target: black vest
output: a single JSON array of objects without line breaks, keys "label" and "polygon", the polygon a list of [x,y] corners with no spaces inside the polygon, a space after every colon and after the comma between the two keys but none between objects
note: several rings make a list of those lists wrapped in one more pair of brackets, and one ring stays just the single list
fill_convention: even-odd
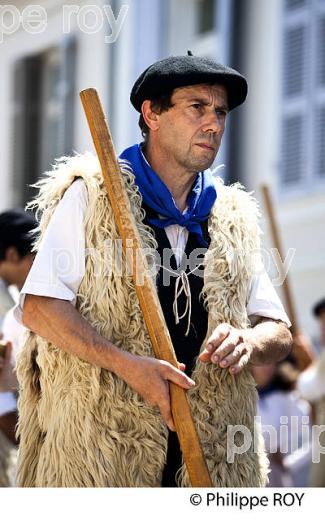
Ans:
[{"label": "black vest", "polygon": [[[173,309],[176,279],[182,269],[188,273],[203,262],[204,252],[197,256],[197,263],[187,261],[194,250],[198,248],[202,250],[202,246],[199,242],[197,235],[190,232],[188,238],[182,260],[178,269],[175,257],[172,251],[170,243],[164,229],[159,228],[148,222],[149,218],[157,218],[157,214],[149,207],[143,203],[143,207],[146,213],[144,222],[153,229],[158,245],[157,250],[160,258],[160,262],[168,271],[162,267],[158,271],[156,281],[158,296],[178,361],[186,364],[186,373],[190,376],[194,367],[195,359],[198,355],[207,332],[208,314],[203,305],[203,300],[200,294],[203,287],[203,266],[188,276],[191,294],[191,317],[190,328],[187,336],[185,335],[188,322],[187,315],[176,324]],[[162,487],[176,487],[175,474],[181,463],[181,454],[177,436],[175,432],[169,432],[167,459],[167,463],[164,469]],[[181,317],[186,307],[186,297],[183,291],[178,298],[178,313]],[[209,245],[210,239],[206,220],[201,224],[203,235]],[[170,271],[176,273],[171,275]]]}]

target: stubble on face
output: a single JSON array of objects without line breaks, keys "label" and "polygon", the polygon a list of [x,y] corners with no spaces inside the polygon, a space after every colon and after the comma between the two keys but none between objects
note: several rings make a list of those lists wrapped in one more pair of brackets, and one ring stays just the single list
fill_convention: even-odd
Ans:
[{"label": "stubble on face", "polygon": [[160,141],[161,145],[169,159],[175,162],[191,175],[196,172],[205,170],[211,166],[218,152],[224,130],[227,111],[227,95],[225,87],[221,85],[197,85],[188,87],[183,87],[175,90],[172,96],[172,107],[161,115]]}]

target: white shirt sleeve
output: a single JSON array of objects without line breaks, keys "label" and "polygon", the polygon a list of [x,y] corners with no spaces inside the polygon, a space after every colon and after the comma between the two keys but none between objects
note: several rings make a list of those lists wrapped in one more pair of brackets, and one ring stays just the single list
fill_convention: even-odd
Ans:
[{"label": "white shirt sleeve", "polygon": [[291,324],[290,321],[286,313],[279,297],[276,292],[274,287],[266,271],[264,269],[261,273],[253,276],[250,288],[247,306],[247,314],[253,325],[254,317],[261,316],[276,320],[280,320],[287,324],[290,328]]},{"label": "white shirt sleeve", "polygon": [[30,294],[55,298],[69,301],[75,306],[77,292],[85,271],[85,241],[84,218],[88,200],[88,193],[83,179],[77,179],[67,190],[56,208],[45,232],[34,261],[19,297],[19,302],[14,311],[15,317],[21,324],[22,312],[25,295]]}]

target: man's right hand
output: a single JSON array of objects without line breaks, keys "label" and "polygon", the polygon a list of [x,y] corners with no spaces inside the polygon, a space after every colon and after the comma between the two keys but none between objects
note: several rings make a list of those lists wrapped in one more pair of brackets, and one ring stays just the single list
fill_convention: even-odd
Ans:
[{"label": "man's right hand", "polygon": [[141,357],[122,350],[106,339],[99,335],[97,331],[85,320],[71,303],[63,300],[26,294],[23,312],[23,322],[25,326],[48,341],[56,345],[66,352],[76,356],[94,365],[111,371],[124,380],[130,387],[141,395],[148,404],[159,407],[163,418],[171,430],[176,430],[172,418],[168,380],[185,389],[191,388],[195,383],[183,372],[185,367],[181,363],[177,369],[167,362],[148,357]]},{"label": "man's right hand", "polygon": [[176,368],[168,362],[149,357],[142,357],[125,352],[123,352],[123,361],[115,373],[120,377],[134,390],[140,394],[149,405],[159,407],[162,416],[170,430],[175,431],[175,425],[172,417],[169,387],[168,380],[187,390],[194,386],[195,382],[184,373],[184,365],[180,363],[179,368]]}]

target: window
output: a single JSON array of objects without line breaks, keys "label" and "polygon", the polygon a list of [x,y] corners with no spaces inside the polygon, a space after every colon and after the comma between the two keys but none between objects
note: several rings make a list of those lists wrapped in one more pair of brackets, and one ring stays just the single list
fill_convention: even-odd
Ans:
[{"label": "window", "polygon": [[306,44],[306,29],[303,25],[290,29],[286,32],[284,45],[285,49],[285,61],[286,65],[284,73],[284,87],[286,96],[292,96],[300,93],[303,91],[305,76],[305,62],[304,55]]},{"label": "window", "polygon": [[13,204],[21,206],[25,204],[32,194],[28,186],[35,181],[40,170],[38,149],[38,145],[40,137],[40,124],[39,117],[41,90],[41,60],[39,56],[34,56],[23,59],[16,62],[14,70],[13,130],[12,147],[13,168],[12,183],[14,197]]},{"label": "window", "polygon": [[216,0],[197,0],[197,33],[204,33],[209,32],[213,30],[215,25],[215,8]]},{"label": "window", "polygon": [[14,72],[14,107],[13,130],[13,180],[14,202],[17,205],[25,204],[35,193],[29,186],[37,180],[43,172],[49,169],[57,157],[63,155],[71,153],[73,148],[73,134],[75,83],[76,44],[74,38],[69,38],[61,46],[55,47],[31,57],[27,57],[17,61]]},{"label": "window", "polygon": [[317,33],[317,43],[318,41],[317,50],[317,82],[319,86],[325,87],[325,15],[318,20]]},{"label": "window", "polygon": [[42,76],[42,94],[39,118],[40,117],[41,132],[39,145],[40,159],[40,163],[41,171],[46,171],[54,160],[59,155],[62,148],[62,142],[60,142],[63,138],[60,125],[63,115],[62,111],[61,94],[62,87],[61,78],[62,57],[59,48],[54,48],[47,52],[43,59]]},{"label": "window", "polygon": [[317,131],[316,133],[317,137],[317,148],[316,159],[317,163],[316,168],[316,174],[320,177],[325,179],[325,106],[318,112]]},{"label": "window", "polygon": [[303,175],[303,171],[304,167],[303,162],[304,157],[303,154],[304,149],[303,142],[303,116],[295,115],[287,118],[284,122],[284,128],[285,144],[283,152],[283,181],[287,184],[295,183],[301,179]]},{"label": "window", "polygon": [[305,2],[305,0],[286,0],[286,9],[289,10],[290,10],[303,6]]},{"label": "window", "polygon": [[284,0],[283,37],[282,99],[282,117],[280,178],[282,186],[289,190],[296,189],[316,189],[320,182],[324,182],[325,178],[325,0]]}]

